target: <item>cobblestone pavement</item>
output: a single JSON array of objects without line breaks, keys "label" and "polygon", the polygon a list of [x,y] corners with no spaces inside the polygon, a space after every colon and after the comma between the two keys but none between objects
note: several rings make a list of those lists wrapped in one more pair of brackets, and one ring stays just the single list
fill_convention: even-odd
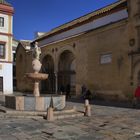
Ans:
[{"label": "cobblestone pavement", "polygon": [[[0,117],[0,140],[140,140],[140,110],[121,108],[109,107],[103,106],[93,105],[91,106],[92,110],[92,116],[90,117],[83,117],[66,119],[62,120],[58,120],[53,122],[47,122],[46,120],[40,119],[24,119],[4,118]],[[77,103],[67,102],[67,104],[73,105],[80,109],[80,110],[84,108],[83,104]],[[0,116],[4,115],[0,112]]]}]

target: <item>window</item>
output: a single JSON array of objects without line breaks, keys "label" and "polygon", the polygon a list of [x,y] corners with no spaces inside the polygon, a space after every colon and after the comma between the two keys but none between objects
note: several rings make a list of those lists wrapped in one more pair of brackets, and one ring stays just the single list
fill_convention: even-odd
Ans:
[{"label": "window", "polygon": [[102,54],[100,57],[100,64],[107,64],[112,62],[112,54],[110,53],[106,54]]},{"label": "window", "polygon": [[3,92],[3,77],[0,77],[0,92]]},{"label": "window", "polygon": [[5,56],[5,44],[4,43],[0,43],[0,58],[4,58]]},{"label": "window", "polygon": [[4,27],[4,18],[2,17],[0,17],[0,27]]}]

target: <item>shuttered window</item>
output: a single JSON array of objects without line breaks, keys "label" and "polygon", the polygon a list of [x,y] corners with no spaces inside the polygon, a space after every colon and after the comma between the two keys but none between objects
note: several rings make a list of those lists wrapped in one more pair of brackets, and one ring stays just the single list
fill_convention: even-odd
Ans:
[{"label": "shuttered window", "polygon": [[0,17],[0,27],[4,27],[4,17]]},{"label": "shuttered window", "polygon": [[0,77],[0,92],[3,92],[3,77]]},{"label": "shuttered window", "polygon": [[0,58],[5,58],[5,44],[3,43],[1,44],[0,42]]}]

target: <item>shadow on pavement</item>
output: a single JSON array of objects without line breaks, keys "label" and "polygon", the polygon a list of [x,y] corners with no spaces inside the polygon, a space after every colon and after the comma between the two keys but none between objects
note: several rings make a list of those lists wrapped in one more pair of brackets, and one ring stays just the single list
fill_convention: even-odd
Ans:
[{"label": "shadow on pavement", "polygon": [[[90,104],[95,105],[107,106],[114,107],[127,108],[140,109],[140,106],[138,106],[134,108],[131,102],[117,101],[110,101],[99,99],[93,99],[89,101]],[[83,103],[84,105],[85,100],[80,98],[73,98],[69,99],[66,101],[70,102],[68,101],[78,103]]]}]

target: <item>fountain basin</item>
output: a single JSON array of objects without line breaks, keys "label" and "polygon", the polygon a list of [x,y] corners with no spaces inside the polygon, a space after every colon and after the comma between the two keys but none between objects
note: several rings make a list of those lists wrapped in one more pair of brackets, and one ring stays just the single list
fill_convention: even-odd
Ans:
[{"label": "fountain basin", "polygon": [[39,98],[40,94],[39,87],[39,82],[42,80],[44,80],[48,78],[48,74],[40,73],[36,72],[34,73],[26,73],[26,77],[32,80],[33,82],[34,80],[34,85],[33,94],[34,96],[38,96]]},{"label": "fountain basin", "polygon": [[65,95],[50,95],[40,96],[36,97],[32,95],[16,95],[18,96],[12,95],[6,95],[5,98],[5,105],[8,109],[9,108],[21,111],[46,111],[48,107],[49,107],[51,102],[51,97],[53,101],[53,105],[54,109],[59,110],[60,110],[64,109],[65,105]]},{"label": "fountain basin", "polygon": [[48,74],[40,73],[26,73],[26,77],[31,79],[34,80],[40,80],[38,81],[43,80],[44,80],[48,78]]}]

